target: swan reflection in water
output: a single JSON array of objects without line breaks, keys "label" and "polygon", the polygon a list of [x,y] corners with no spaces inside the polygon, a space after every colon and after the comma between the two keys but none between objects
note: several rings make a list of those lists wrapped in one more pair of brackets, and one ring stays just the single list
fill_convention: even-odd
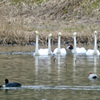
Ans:
[{"label": "swan reflection in water", "polygon": [[51,65],[51,56],[35,56],[35,72],[36,80],[38,80],[38,78],[40,75],[38,74],[43,73],[44,75],[44,71],[46,73],[50,73],[51,71],[50,67]]},{"label": "swan reflection in water", "polygon": [[75,76],[76,72],[76,54],[74,54],[73,57],[73,81],[76,82],[76,74]]},{"label": "swan reflection in water", "polygon": [[[61,55],[59,54],[57,55],[56,55],[54,59],[56,59],[54,63],[55,63],[55,68],[57,68],[57,80],[60,81],[62,76],[61,77],[62,73],[61,75],[61,69],[62,71],[65,66],[66,66],[65,62],[66,60],[66,56],[65,55]],[[58,83],[59,83],[59,82],[58,81]]]},{"label": "swan reflection in water", "polygon": [[[43,79],[42,82],[45,81],[48,83],[50,83],[52,78],[53,77],[57,78],[54,80],[58,81],[62,79],[59,78],[62,77],[61,74],[62,76],[61,71],[62,70],[63,70],[66,58],[66,56],[56,55],[57,56],[52,56],[44,57],[36,56],[35,59],[35,78],[36,82],[42,81],[41,80],[41,79],[38,78],[43,78],[44,80]],[[54,58],[55,60],[56,61],[53,60]],[[53,76],[51,75],[54,74]],[[39,83],[37,83],[35,83],[37,84]]]},{"label": "swan reflection in water", "polygon": [[94,55],[96,56],[91,56],[87,57],[88,65],[94,66],[93,68],[92,66],[93,70],[92,69],[91,69],[93,73],[94,70],[95,75],[97,71],[97,66],[99,62],[99,56]]},{"label": "swan reflection in water", "polygon": [[95,75],[96,73],[97,67],[96,69],[97,63],[97,57],[94,57],[94,71]]},{"label": "swan reflection in water", "polygon": [[[85,55],[81,55],[73,54],[73,81],[74,83],[78,82],[77,78],[78,80],[78,76],[75,75],[80,72],[80,71],[84,71],[83,70],[85,66],[84,66],[86,62],[85,61]],[[80,74],[78,74],[78,75],[79,75]]]},{"label": "swan reflection in water", "polygon": [[91,57],[88,57],[88,61],[91,66],[93,63],[94,67],[93,69],[95,74],[97,73],[97,66],[99,62],[99,56],[95,56]]}]

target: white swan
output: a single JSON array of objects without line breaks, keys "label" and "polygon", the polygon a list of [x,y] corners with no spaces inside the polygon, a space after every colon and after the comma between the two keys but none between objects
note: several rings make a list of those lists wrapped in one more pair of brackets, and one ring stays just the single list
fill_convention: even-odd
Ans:
[{"label": "white swan", "polygon": [[38,37],[39,33],[40,32],[36,31],[33,33],[36,34],[36,42],[35,51],[34,55],[37,56],[41,55],[39,54],[38,45]]},{"label": "white swan", "polygon": [[60,41],[61,43],[61,32],[59,32],[58,35],[58,48],[55,49],[53,53],[56,54],[62,55],[66,55],[66,49],[64,48],[59,47],[61,46]]},{"label": "white swan", "polygon": [[48,55],[52,55],[53,54],[51,50],[51,40],[52,34],[49,34],[48,39]]},{"label": "white swan", "polygon": [[33,32],[36,34],[36,44],[35,51],[34,55],[37,56],[45,56],[52,55],[53,54],[51,50],[51,40],[52,34],[49,34],[48,41],[48,48],[44,49],[38,49],[38,35],[39,35],[38,31]]},{"label": "white swan", "polygon": [[87,56],[96,55],[100,55],[99,49],[98,51],[97,49],[97,31],[95,31],[94,34],[94,50],[91,49],[87,50],[86,54]]},{"label": "white swan", "polygon": [[73,48],[72,53],[77,54],[85,54],[86,53],[86,49],[83,47],[80,48],[76,46],[76,37],[77,33],[75,32],[73,33],[74,39],[74,50]]}]

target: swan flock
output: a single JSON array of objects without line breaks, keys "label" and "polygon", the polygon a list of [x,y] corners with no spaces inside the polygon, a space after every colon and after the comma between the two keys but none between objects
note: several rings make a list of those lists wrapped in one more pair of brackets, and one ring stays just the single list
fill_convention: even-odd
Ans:
[{"label": "swan flock", "polygon": [[65,50],[65,48],[61,48],[61,35],[62,35],[60,31],[58,34],[58,44],[57,48],[54,49],[54,51],[52,51],[51,46],[51,40],[52,36],[51,32],[48,36],[48,48],[40,48],[39,50],[39,44],[38,43],[39,37],[39,33],[40,32],[36,31],[34,33],[36,36],[36,42],[34,56],[41,56],[56,55],[66,55],[67,53],[68,48],[70,50],[72,54],[83,55],[83,54],[87,56],[100,55],[99,49],[98,51],[97,48],[97,31],[94,31],[94,49],[89,49],[87,50],[83,47],[77,47],[77,44],[76,39],[77,33],[75,32],[73,33],[74,45],[73,47],[72,45],[68,46]]}]

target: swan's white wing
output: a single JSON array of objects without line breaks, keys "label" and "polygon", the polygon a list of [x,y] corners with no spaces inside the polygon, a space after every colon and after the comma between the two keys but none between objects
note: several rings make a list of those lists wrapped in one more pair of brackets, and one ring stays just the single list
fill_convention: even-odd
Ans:
[{"label": "swan's white wing", "polygon": [[48,55],[48,49],[39,49],[39,53],[41,57],[42,56]]},{"label": "swan's white wing", "polygon": [[[94,50],[90,49],[88,50],[87,50],[86,54],[87,56],[91,56],[94,55]],[[97,51],[97,55],[100,55],[100,53],[98,49]]]},{"label": "swan's white wing", "polygon": [[[66,49],[64,48],[62,48],[60,49],[61,53],[60,55],[66,55]],[[54,52],[52,53],[57,54],[58,48],[54,49]]]}]

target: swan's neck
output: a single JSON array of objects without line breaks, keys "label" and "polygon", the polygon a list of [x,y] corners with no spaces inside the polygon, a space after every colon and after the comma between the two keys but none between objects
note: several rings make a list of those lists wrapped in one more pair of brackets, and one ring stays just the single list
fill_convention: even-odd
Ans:
[{"label": "swan's neck", "polygon": [[38,35],[36,35],[36,43],[35,52],[35,56],[39,56],[38,45]]},{"label": "swan's neck", "polygon": [[77,53],[76,50],[76,35],[74,35],[74,54]]},{"label": "swan's neck", "polygon": [[58,36],[58,47],[57,54],[60,54],[61,53],[60,48],[60,44],[61,36]]},{"label": "swan's neck", "polygon": [[52,54],[51,49],[51,38],[48,38],[48,55],[51,55]]},{"label": "swan's neck", "polygon": [[94,55],[97,55],[97,35],[95,33],[94,38],[95,38],[94,43]]}]

